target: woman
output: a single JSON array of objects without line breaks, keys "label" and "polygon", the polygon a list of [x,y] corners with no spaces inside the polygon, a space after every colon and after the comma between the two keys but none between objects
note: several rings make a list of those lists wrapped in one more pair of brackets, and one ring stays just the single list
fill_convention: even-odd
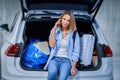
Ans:
[{"label": "woman", "polygon": [[78,60],[80,48],[79,40],[79,36],[77,32],[76,35],[74,45],[74,50],[73,47],[73,39],[72,37],[73,33],[76,29],[75,20],[73,14],[69,11],[64,11],[62,15],[61,15],[59,19],[55,24],[51,31],[51,33],[49,39],[49,44],[52,49],[51,48],[51,53],[49,59],[47,63],[48,66],[46,66],[48,69],[48,80],[56,80],[56,77],[59,75],[58,79],[61,80],[67,80],[67,79],[71,72],[71,75],[75,75],[76,73],[76,65]]}]

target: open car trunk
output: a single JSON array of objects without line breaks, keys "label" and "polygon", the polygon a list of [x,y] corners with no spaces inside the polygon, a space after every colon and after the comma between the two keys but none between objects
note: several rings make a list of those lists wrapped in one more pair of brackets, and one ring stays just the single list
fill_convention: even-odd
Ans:
[{"label": "open car trunk", "polygon": [[[38,38],[42,41],[48,41],[49,36],[50,32],[53,27],[55,23],[58,19],[56,18],[51,18],[47,17],[49,18],[32,19],[27,21],[26,20],[24,32],[23,36],[25,44],[23,45],[25,45],[24,48],[25,49],[28,42],[30,38],[35,38],[39,39]],[[91,21],[88,20],[88,21],[81,18],[76,18],[76,24],[78,32],[81,38],[83,34],[90,34],[94,36],[95,36],[95,40],[94,49],[96,51],[96,55],[94,56],[93,56],[91,65],[87,66],[81,65],[78,63],[77,67],[79,71],[80,70],[86,70],[84,71],[89,70],[94,70],[98,69],[101,63],[101,60],[98,53],[97,48],[97,38],[95,33],[93,29]],[[24,66],[21,64],[21,67],[26,70],[42,70],[40,69],[36,69],[28,68]],[[23,56],[23,52],[22,55],[20,56]],[[24,53],[24,50],[23,51]]]}]

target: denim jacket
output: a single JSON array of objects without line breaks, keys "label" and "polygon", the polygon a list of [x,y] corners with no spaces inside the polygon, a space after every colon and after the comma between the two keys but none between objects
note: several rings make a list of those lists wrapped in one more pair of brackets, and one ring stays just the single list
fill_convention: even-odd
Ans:
[{"label": "denim jacket", "polygon": [[[72,35],[73,37],[73,32],[69,31],[68,30],[66,36],[68,44],[67,51],[68,49],[68,55],[67,53],[69,60],[70,58],[71,63],[73,59],[75,61],[77,62],[79,57],[80,49],[80,38],[77,32],[76,35],[74,45],[74,50],[73,47],[73,40]],[[51,52],[48,60],[44,68],[46,70],[48,65],[50,61],[56,54],[59,47],[60,40],[62,39],[62,33],[60,28],[58,28],[55,33],[55,44],[53,48],[51,48]],[[50,37],[52,32],[51,30]]]}]

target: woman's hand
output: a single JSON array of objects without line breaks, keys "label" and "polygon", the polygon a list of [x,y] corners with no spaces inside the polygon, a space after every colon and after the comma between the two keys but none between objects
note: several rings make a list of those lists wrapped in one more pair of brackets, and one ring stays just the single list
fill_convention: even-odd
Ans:
[{"label": "woman's hand", "polygon": [[61,19],[59,19],[55,24],[53,28],[54,31],[56,31],[56,30],[61,23]]},{"label": "woman's hand", "polygon": [[71,75],[74,75],[72,76],[76,75],[76,69],[72,67],[71,70]]},{"label": "woman's hand", "polygon": [[76,66],[77,62],[76,61],[72,61],[72,66],[71,71],[71,75],[74,75],[72,76],[76,75]]}]

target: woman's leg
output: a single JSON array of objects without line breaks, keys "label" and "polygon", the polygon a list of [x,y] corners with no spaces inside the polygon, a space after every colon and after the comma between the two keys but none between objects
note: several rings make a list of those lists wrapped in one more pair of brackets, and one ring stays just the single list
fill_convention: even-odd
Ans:
[{"label": "woman's leg", "polygon": [[59,72],[60,76],[59,74],[59,80],[67,80],[68,76],[69,78],[71,67],[71,63],[69,59],[65,58],[63,58],[61,62],[60,69],[60,74]]},{"label": "woman's leg", "polygon": [[58,66],[59,68],[58,63],[55,59],[54,57],[50,62],[48,66],[48,80],[56,80],[56,78],[58,74]]}]

